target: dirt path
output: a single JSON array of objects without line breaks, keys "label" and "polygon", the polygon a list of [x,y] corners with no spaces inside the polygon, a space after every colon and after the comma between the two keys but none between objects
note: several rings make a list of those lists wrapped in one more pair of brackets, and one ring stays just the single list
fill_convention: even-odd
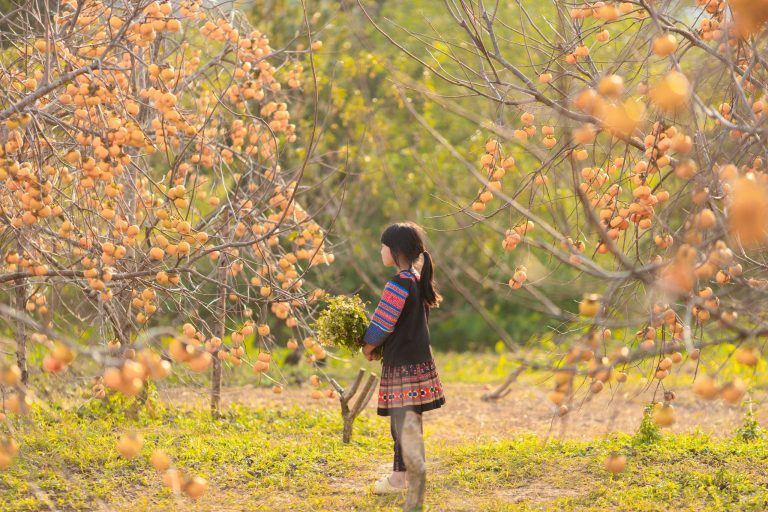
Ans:
[{"label": "dirt path", "polygon": [[[613,432],[635,433],[640,422],[644,404],[652,399],[653,391],[632,390],[619,388],[613,392],[608,388],[588,401],[574,404],[572,411],[562,419],[555,416],[550,404],[545,398],[547,389],[532,384],[515,383],[510,394],[494,402],[481,401],[481,397],[488,389],[482,385],[445,383],[446,405],[439,410],[425,414],[425,437],[451,443],[459,443],[473,437],[508,437],[527,433],[571,439],[592,439]],[[743,409],[718,400],[709,402],[699,399],[688,389],[680,391],[674,403],[678,422],[667,430],[673,432],[689,432],[699,428],[704,432],[719,436],[731,436],[743,419]],[[269,389],[243,386],[224,388],[222,395],[222,407],[237,403],[253,407],[290,407],[296,405],[310,409],[338,410],[339,406],[337,399],[311,400],[309,387],[286,389],[278,396]],[[161,399],[177,405],[207,407],[208,396],[206,390],[187,388],[171,388],[159,391]],[[364,413],[370,417],[376,417],[375,396]],[[768,424],[768,414],[758,408],[757,416],[761,424]]]}]

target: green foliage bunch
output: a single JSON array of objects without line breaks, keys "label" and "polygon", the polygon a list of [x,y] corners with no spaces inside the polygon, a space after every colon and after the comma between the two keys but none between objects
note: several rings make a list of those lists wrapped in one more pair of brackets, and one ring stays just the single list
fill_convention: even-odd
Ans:
[{"label": "green foliage bunch", "polygon": [[318,341],[324,345],[344,348],[352,352],[357,352],[364,345],[363,336],[369,323],[365,308],[365,304],[357,294],[351,296],[343,295],[330,296],[323,301],[327,303],[312,326]]}]

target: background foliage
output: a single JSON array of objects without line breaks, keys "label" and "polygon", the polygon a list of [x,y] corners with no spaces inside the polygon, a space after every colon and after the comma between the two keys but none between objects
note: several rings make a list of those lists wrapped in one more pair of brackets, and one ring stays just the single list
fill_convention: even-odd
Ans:
[{"label": "background foliage", "polygon": [[[334,253],[339,263],[328,271],[322,284],[332,293],[359,293],[374,304],[393,269],[383,267],[379,256],[380,234],[388,223],[409,219],[421,224],[428,232],[428,248],[436,261],[438,283],[445,299],[441,308],[432,313],[430,328],[432,344],[437,348],[454,350],[491,349],[504,331],[513,342],[522,343],[556,322],[506,287],[510,269],[523,262],[532,268],[541,266],[528,253],[508,254],[501,252],[497,236],[481,225],[476,225],[465,211],[477,191],[477,182],[458,166],[448,150],[417,125],[403,103],[404,94],[419,113],[467,159],[474,162],[483,151],[485,136],[472,124],[433,100],[447,91],[446,85],[385,39],[365,17],[356,2],[313,2],[312,29],[324,43],[315,60],[319,85],[317,105],[312,94],[305,94],[303,108],[294,106],[296,114],[304,113],[297,130],[300,134],[311,125],[315,109],[322,113],[320,144],[304,184],[331,192],[329,196],[318,193],[314,198],[318,209],[330,203],[332,212],[343,208],[333,227]],[[434,38],[443,30],[452,29],[454,22],[441,2],[408,3],[380,1],[366,7],[374,18],[390,20],[386,30],[406,34],[424,34],[424,41],[441,51],[447,48]],[[271,34],[277,45],[284,45],[303,30],[300,5],[289,0],[256,1],[251,10],[253,24]],[[487,103],[476,98],[449,98],[456,112],[470,111],[488,118],[495,118]],[[580,293],[554,290],[547,291],[564,308],[573,310]],[[439,53],[415,49],[418,58],[446,61]],[[299,145],[286,155],[291,162],[305,156]],[[533,158],[520,152],[518,166],[533,165]]]}]

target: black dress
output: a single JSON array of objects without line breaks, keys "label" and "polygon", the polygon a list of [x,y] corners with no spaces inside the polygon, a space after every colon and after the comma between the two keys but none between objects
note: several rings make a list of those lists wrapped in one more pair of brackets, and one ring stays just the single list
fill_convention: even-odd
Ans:
[{"label": "black dress", "polygon": [[380,301],[364,336],[364,342],[374,345],[383,345],[382,372],[378,401],[377,413],[382,416],[390,416],[392,412],[398,409],[422,412],[440,408],[445,402],[444,392],[438,376],[429,341],[428,309],[423,303],[419,286],[420,276],[412,269],[400,272],[391,278],[386,284]]}]

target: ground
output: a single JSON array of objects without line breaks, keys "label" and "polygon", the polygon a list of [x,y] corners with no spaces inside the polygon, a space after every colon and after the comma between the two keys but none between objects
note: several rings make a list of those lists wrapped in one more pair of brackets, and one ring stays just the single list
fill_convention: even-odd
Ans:
[{"label": "ground", "polygon": [[[9,471],[0,472],[0,511],[76,510],[153,511],[310,511],[399,511],[403,500],[398,496],[372,496],[370,483],[391,469],[391,443],[387,419],[376,416],[373,401],[359,418],[350,444],[341,443],[341,422],[336,399],[311,400],[308,384],[288,386],[280,396],[252,383],[225,387],[223,394],[224,419],[212,422],[207,411],[207,390],[187,381],[161,385],[149,406],[135,420],[123,417],[129,402],[116,400],[106,405],[71,397],[48,406],[36,405],[28,417],[9,422],[21,446],[20,455]],[[743,407],[699,400],[688,390],[680,389],[676,402],[677,422],[654,443],[637,435],[644,404],[652,398],[654,390],[638,380],[602,393],[576,406],[564,422],[554,416],[544,397],[549,387],[540,374],[524,374],[509,395],[495,402],[484,402],[480,398],[490,383],[501,381],[498,375],[461,375],[447,360],[444,369],[447,403],[443,409],[425,414],[425,432],[429,477],[427,507],[433,511],[626,510],[768,510],[768,478],[764,470],[768,452],[768,442],[761,438],[748,443],[734,435],[744,420]],[[211,486],[199,501],[173,495],[147,461],[155,446],[167,451],[181,470],[206,477]],[[146,443],[139,457],[128,461],[117,454],[114,441],[125,429],[141,432]],[[615,450],[627,456],[627,470],[614,476],[603,468],[606,457]],[[757,420],[764,423],[763,410],[758,409]],[[350,372],[337,374],[344,383]]]},{"label": "ground", "polygon": [[[428,440],[442,444],[462,444],[468,439],[495,438],[531,434],[546,438],[585,440],[594,439],[614,432],[635,433],[642,418],[643,405],[653,397],[652,390],[637,389],[625,390],[620,389],[612,396],[609,390],[591,400],[577,403],[571,413],[562,420],[554,414],[546,398],[546,388],[528,383],[513,384],[511,393],[495,401],[484,401],[480,398],[489,391],[488,385],[461,383],[444,383],[447,403],[439,410],[424,414],[425,434]],[[702,401],[690,392],[679,393],[674,403],[677,422],[665,431],[681,433],[698,430],[716,437],[730,436],[743,420],[744,412],[742,407],[727,404],[721,401]],[[337,399],[308,400],[308,388],[289,388],[277,396],[269,389],[247,385],[224,389],[222,397],[224,408],[233,403],[254,408],[273,408],[299,403],[308,410],[334,412],[340,408]],[[178,406],[189,405],[205,409],[209,397],[207,391],[186,387],[172,387],[158,393],[163,401]],[[371,400],[365,413],[374,423],[380,423],[382,431],[388,428],[388,418],[377,417],[375,400]],[[755,409],[759,422],[768,421],[763,409]]]}]

